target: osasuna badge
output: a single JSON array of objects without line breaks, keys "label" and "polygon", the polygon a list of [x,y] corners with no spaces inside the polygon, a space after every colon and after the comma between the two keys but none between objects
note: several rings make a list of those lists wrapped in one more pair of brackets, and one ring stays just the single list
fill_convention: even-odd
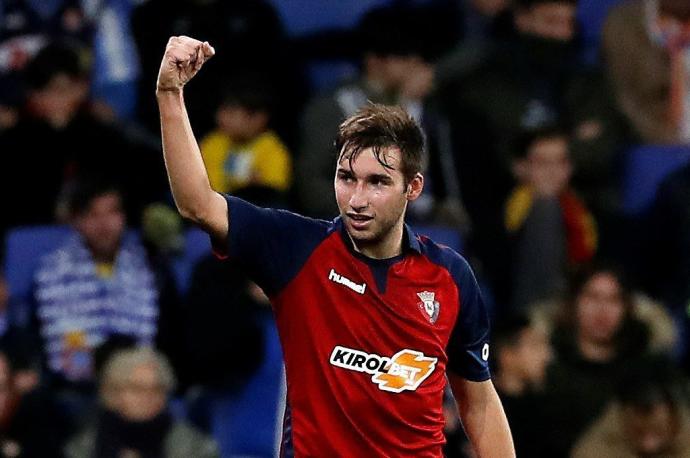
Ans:
[{"label": "osasuna badge", "polygon": [[434,300],[435,296],[434,292],[425,291],[417,293],[422,302],[418,304],[419,308],[428,316],[431,323],[435,323],[438,317],[440,305],[439,302]]}]

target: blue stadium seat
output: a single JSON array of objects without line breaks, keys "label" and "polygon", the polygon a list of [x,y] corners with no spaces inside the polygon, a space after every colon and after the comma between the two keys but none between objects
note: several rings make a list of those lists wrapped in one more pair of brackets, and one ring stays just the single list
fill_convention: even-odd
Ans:
[{"label": "blue stadium seat", "polygon": [[73,230],[67,226],[61,226],[50,225],[46,226],[29,226],[16,228],[8,232],[5,241],[5,249],[4,270],[12,298],[26,299],[30,291],[34,272],[38,266],[39,261],[42,256],[56,249]]},{"label": "blue stadium seat", "polygon": [[171,266],[178,290],[181,294],[185,294],[188,290],[191,277],[194,267],[201,258],[211,253],[210,237],[201,229],[193,228],[186,231],[184,251],[179,255],[173,258]]},{"label": "blue stadium seat", "polygon": [[365,12],[372,8],[389,4],[392,0],[341,0],[328,2],[327,7],[320,2],[312,0],[269,0],[277,11],[288,34],[292,36],[301,36],[320,31],[331,29],[344,29],[354,27]]},{"label": "blue stadium seat", "polygon": [[658,187],[667,176],[690,162],[690,146],[663,146],[647,145],[634,148],[626,153],[625,160],[625,168],[623,184],[623,208],[625,213],[632,215],[641,213],[653,203]]},{"label": "blue stadium seat", "polygon": [[604,24],[612,7],[621,2],[623,0],[580,0],[578,4],[578,18],[584,49],[583,56],[586,63],[591,64],[595,64],[598,59],[602,32]]},{"label": "blue stadium seat", "polygon": [[437,243],[448,246],[459,253],[461,253],[464,247],[464,241],[459,231],[451,227],[436,225],[413,225],[412,227],[413,231],[421,235],[425,235]]},{"label": "blue stadium seat", "polygon": [[[7,233],[5,240],[5,249],[4,270],[10,293],[10,302],[9,321],[11,325],[23,326],[27,324],[30,298],[33,277],[42,256],[56,250],[73,231],[72,227],[59,225],[41,225],[14,228]],[[127,232],[127,237],[140,237],[136,231],[132,230]]]},{"label": "blue stadium seat", "polygon": [[277,456],[282,428],[282,418],[284,411],[285,386],[282,353],[278,336],[272,314],[267,313],[261,322],[264,331],[265,351],[264,359],[260,367],[239,393],[232,395],[216,394],[211,403],[211,429],[213,437],[219,442],[222,457],[242,457],[269,458]]}]

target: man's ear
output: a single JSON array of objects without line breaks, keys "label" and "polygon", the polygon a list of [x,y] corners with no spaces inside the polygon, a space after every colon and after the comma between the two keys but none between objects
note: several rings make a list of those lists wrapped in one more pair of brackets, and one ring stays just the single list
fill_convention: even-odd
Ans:
[{"label": "man's ear", "polygon": [[408,201],[413,201],[417,199],[422,192],[424,184],[424,179],[422,173],[417,173],[409,183],[408,182],[406,193],[406,197]]}]

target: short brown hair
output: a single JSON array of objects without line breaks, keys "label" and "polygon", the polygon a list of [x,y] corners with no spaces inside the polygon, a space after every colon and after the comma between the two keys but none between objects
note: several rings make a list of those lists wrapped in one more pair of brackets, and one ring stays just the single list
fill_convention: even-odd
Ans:
[{"label": "short brown hair", "polygon": [[424,138],[421,128],[415,121],[403,108],[372,103],[366,106],[347,119],[340,125],[335,144],[339,163],[347,154],[350,164],[364,149],[372,148],[374,155],[381,165],[391,170],[392,168],[381,154],[382,150],[389,147],[397,147],[401,154],[401,171],[407,183],[411,181],[417,173],[421,172],[423,168],[424,150]]}]

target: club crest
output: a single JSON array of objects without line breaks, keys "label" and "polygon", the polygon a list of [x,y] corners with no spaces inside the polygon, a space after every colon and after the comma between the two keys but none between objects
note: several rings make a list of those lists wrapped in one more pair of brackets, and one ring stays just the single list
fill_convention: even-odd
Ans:
[{"label": "club crest", "polygon": [[434,300],[435,298],[435,292],[424,291],[416,294],[421,299],[422,303],[418,303],[418,307],[428,316],[429,320],[432,324],[436,322],[438,317],[440,306],[439,302]]}]

